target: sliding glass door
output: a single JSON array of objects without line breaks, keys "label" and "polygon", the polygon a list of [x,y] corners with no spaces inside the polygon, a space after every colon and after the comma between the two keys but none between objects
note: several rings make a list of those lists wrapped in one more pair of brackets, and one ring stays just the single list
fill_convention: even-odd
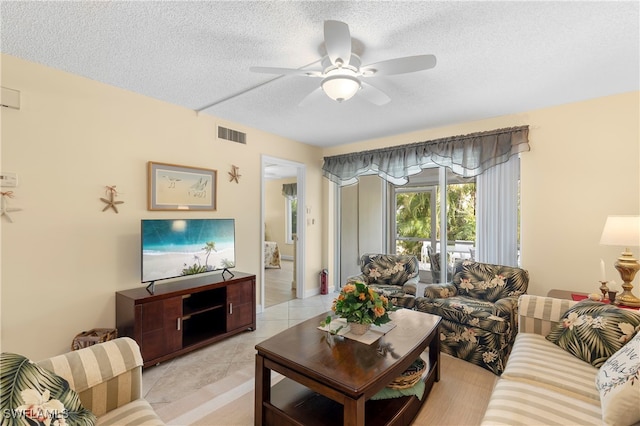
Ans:
[{"label": "sliding glass door", "polygon": [[[390,215],[391,227],[396,238],[392,241],[392,250],[399,254],[411,254],[419,257],[421,281],[434,283],[450,281],[453,264],[459,260],[468,259],[474,257],[475,241],[475,199],[476,195],[474,179],[463,179],[445,169],[433,168],[411,177],[408,184],[401,186],[393,186],[393,207]],[[443,194],[441,187],[446,189]]]}]

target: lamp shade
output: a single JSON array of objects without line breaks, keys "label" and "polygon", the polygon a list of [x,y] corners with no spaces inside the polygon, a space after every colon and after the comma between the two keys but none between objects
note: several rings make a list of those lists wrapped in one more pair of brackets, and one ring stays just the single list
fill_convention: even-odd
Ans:
[{"label": "lamp shade", "polygon": [[333,75],[325,78],[322,82],[322,87],[325,93],[332,99],[341,102],[349,99],[354,96],[361,87],[358,79],[348,75]]},{"label": "lamp shade", "polygon": [[608,216],[600,239],[600,244],[627,247],[640,247],[640,216]]}]

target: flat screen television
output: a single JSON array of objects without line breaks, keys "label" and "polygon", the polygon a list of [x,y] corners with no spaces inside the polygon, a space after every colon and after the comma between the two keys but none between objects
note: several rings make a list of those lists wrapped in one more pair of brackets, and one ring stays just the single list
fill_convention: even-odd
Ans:
[{"label": "flat screen television", "polygon": [[222,270],[230,273],[229,268],[235,267],[235,219],[142,219],[141,224],[141,277],[143,283],[150,283],[147,288],[152,287],[155,281]]}]

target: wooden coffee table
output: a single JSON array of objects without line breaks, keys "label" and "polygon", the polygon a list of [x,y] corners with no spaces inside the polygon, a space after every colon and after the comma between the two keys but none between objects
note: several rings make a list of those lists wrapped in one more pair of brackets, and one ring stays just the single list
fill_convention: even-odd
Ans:
[{"label": "wooden coffee table", "polygon": [[[323,314],[299,324],[257,345],[255,385],[255,425],[360,425],[409,425],[425,400],[434,382],[440,379],[440,361],[439,316],[405,309],[392,312],[392,320],[397,326],[370,346],[342,336],[331,335],[317,328],[327,314]],[[428,347],[427,368],[423,377],[425,391],[421,401],[415,396],[378,400],[369,400],[408,368]],[[286,376],[278,383],[271,387],[271,370]]]}]

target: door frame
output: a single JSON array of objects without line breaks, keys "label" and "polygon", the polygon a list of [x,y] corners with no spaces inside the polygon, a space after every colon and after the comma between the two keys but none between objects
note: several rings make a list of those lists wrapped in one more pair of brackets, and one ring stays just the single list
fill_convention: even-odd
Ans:
[{"label": "door frame", "polygon": [[260,312],[264,311],[265,307],[264,240],[265,242],[265,204],[266,200],[265,191],[265,170],[268,165],[279,165],[292,167],[296,169],[298,207],[297,212],[297,227],[296,231],[297,239],[295,258],[296,264],[296,298],[301,299],[305,296],[304,291],[305,287],[304,278],[305,252],[305,238],[306,210],[305,197],[306,187],[305,183],[306,175],[306,166],[305,164],[266,155],[262,155],[261,160],[261,212],[260,216],[261,220],[260,230],[261,251],[260,298],[261,302],[260,307]]}]

